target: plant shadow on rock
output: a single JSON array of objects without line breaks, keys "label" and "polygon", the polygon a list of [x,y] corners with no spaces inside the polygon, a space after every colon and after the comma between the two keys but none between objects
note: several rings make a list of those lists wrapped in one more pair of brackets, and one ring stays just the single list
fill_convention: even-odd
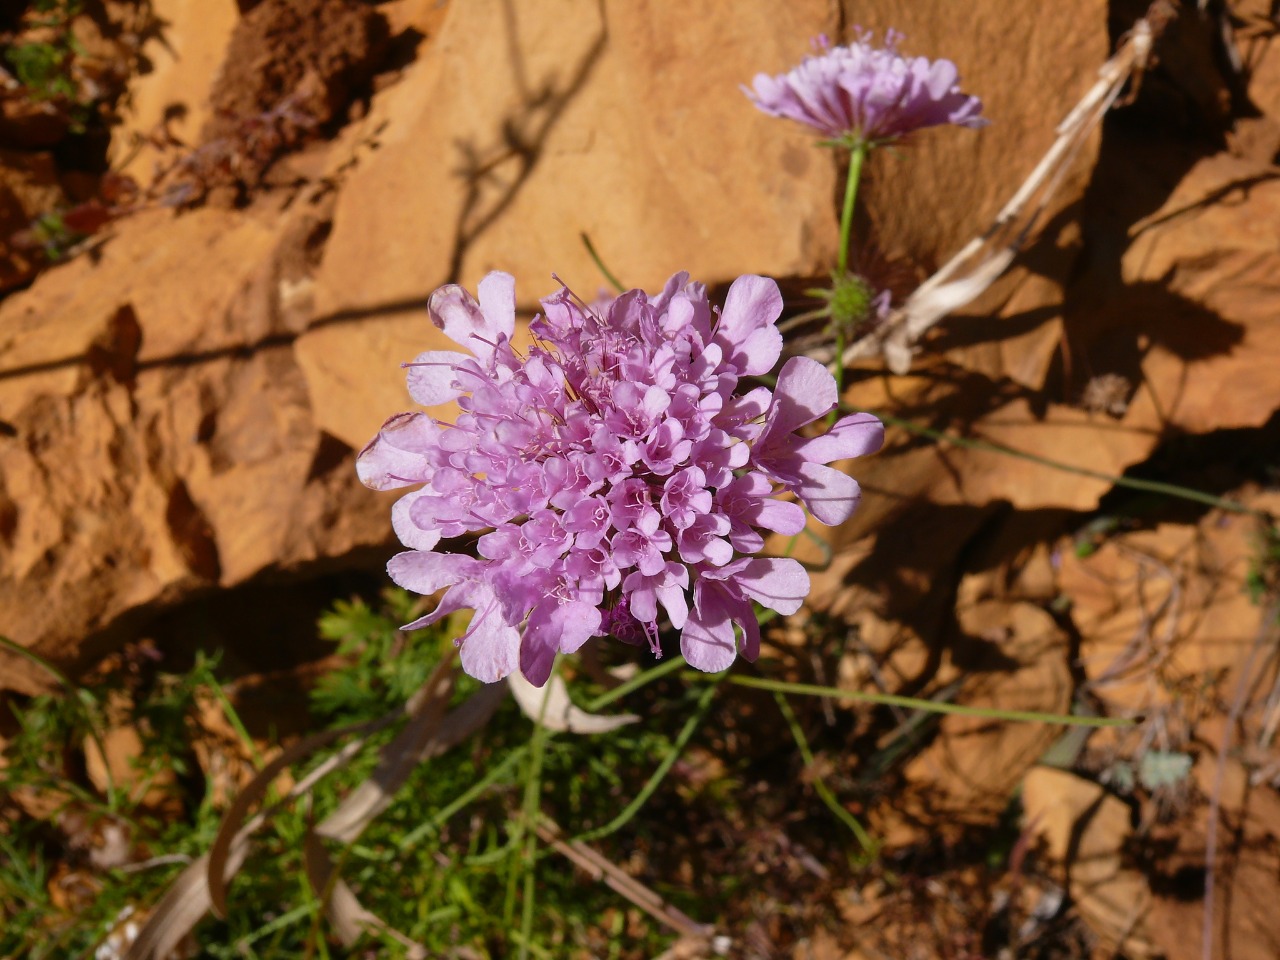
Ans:
[{"label": "plant shadow on rock", "polygon": [[[503,7],[512,58],[511,68],[516,80],[520,101],[499,123],[493,146],[482,146],[474,141],[459,141],[454,146],[462,158],[457,175],[465,184],[446,276],[449,282],[458,282],[469,248],[497,222],[516,199],[538,164],[547,139],[571,102],[584,88],[604,52],[608,38],[603,21],[599,33],[577,63],[564,64],[569,79],[560,82],[553,76],[534,88],[529,84],[520,45],[514,38],[518,28],[513,0],[507,0]],[[498,171],[513,168],[511,172],[503,177]]]}]

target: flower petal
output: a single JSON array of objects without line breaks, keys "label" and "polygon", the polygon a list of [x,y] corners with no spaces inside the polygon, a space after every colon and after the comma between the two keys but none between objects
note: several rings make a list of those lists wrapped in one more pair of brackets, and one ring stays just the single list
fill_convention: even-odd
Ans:
[{"label": "flower petal", "polygon": [[550,675],[556,652],[573,653],[598,631],[601,620],[599,608],[581,601],[571,601],[561,604],[557,597],[547,597],[533,607],[526,622],[520,650],[521,673],[536,686],[543,686]]},{"label": "flower petal", "polygon": [[409,392],[415,402],[427,406],[448,402],[460,396],[464,391],[457,383],[454,369],[457,364],[470,359],[467,355],[450,351],[428,351],[419,354],[409,366],[406,378]]},{"label": "flower petal", "polygon": [[375,490],[390,490],[429,480],[433,471],[424,455],[441,432],[430,419],[421,413],[402,413],[391,417],[383,425],[377,436],[358,454],[356,461],[357,474],[362,483]]},{"label": "flower petal", "polygon": [[800,463],[797,470],[800,480],[793,488],[815,519],[828,526],[838,525],[848,519],[861,500],[861,487],[853,478],[834,468],[815,463]]},{"label": "flower petal", "polygon": [[748,515],[751,524],[786,536],[794,536],[802,532],[806,525],[803,510],[795,503],[777,500],[765,497],[758,500],[754,511]]},{"label": "flower petal", "polygon": [[484,683],[498,682],[514,671],[519,657],[520,635],[519,630],[504,622],[499,613],[500,605],[495,601],[479,613],[472,621],[467,633],[460,642],[460,662],[465,672]]},{"label": "flower petal", "polygon": [[501,339],[509,339],[513,336],[515,327],[515,280],[512,275],[498,271],[492,271],[481,280],[477,288],[480,307],[486,322],[483,332],[488,341],[495,344]]},{"label": "flower petal", "polygon": [[487,275],[477,287],[481,298],[478,302],[466,289],[455,283],[443,286],[432,293],[428,303],[428,310],[433,323],[449,337],[472,352],[479,359],[486,361],[492,357],[496,345],[504,338],[509,339],[514,331],[514,278],[507,274],[495,271]]},{"label": "flower petal", "polygon": [[740,374],[760,375],[771,371],[781,353],[782,337],[775,324],[784,306],[776,281],[760,276],[748,275],[737,278],[731,285],[713,340],[723,348],[726,362],[737,367]]},{"label": "flower petal", "polygon": [[884,424],[870,413],[856,413],[843,418],[823,435],[809,439],[801,440],[792,445],[791,452],[807,461],[825,464],[838,460],[858,457],[878,451],[882,447],[884,438]]},{"label": "flower petal", "polygon": [[836,406],[838,395],[834,378],[824,365],[809,357],[797,356],[787,360],[779,373],[765,427],[758,443],[764,446],[827,414]]},{"label": "flower petal", "polygon": [[749,597],[767,607],[785,615],[796,613],[810,589],[810,579],[800,562],[790,558],[753,558],[733,577],[733,582]]},{"label": "flower petal", "polygon": [[417,490],[399,498],[392,508],[392,523],[393,529],[403,545],[415,551],[432,551],[441,539],[441,531],[425,529],[412,521],[410,513],[411,507],[416,500],[425,494],[430,494],[430,490]]},{"label": "flower petal", "polygon": [[444,587],[451,586],[464,580],[473,572],[476,562],[470,558],[411,550],[397,554],[388,562],[387,571],[393,582],[406,589],[422,595],[430,595]]},{"label": "flower petal", "polygon": [[731,666],[736,656],[736,642],[731,615],[723,589],[713,582],[700,580],[695,588],[695,603],[681,634],[681,651],[688,665],[705,672],[719,672]]}]

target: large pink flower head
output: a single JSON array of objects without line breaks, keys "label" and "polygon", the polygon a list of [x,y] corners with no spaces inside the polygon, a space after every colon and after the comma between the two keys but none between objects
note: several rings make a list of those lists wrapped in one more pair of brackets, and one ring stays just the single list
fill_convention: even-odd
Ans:
[{"label": "large pink flower head", "polygon": [[[452,425],[415,412],[392,416],[356,460],[360,479],[375,490],[416,486],[392,507],[393,526],[406,548],[387,567],[393,581],[422,595],[446,589],[436,609],[407,628],[425,625],[461,608],[475,611],[460,645],[464,670],[488,683],[519,669],[534,684],[546,683],[556,652],[573,652],[591,637],[608,635],[649,646],[657,655],[660,616],[681,632],[681,650],[690,665],[709,672],[728,668],[738,652],[754,660],[760,643],[752,600],[783,614],[796,612],[809,589],[808,575],[793,559],[757,557],[768,532],[796,535],[806,524],[801,506],[779,496],[790,491],[826,525],[845,521],[860,500],[859,485],[829,463],[879,449],[883,425],[868,413],[846,416],[820,437],[798,433],[837,405],[835,381],[821,363],[796,357],[783,364],[774,388],[738,389],[741,379],[770,373],[779,358],[783,341],[775,325],[783,304],[774,281],[749,275],[733,282],[722,311],[710,306],[703,286],[678,273],[656,297],[635,289],[613,300],[589,306],[565,288],[543,300],[527,356],[514,350],[514,281],[495,271],[480,282],[477,299],[456,284],[441,288],[430,297],[430,318],[468,352],[430,351],[408,364],[408,391],[426,406],[456,399],[461,412]],[[455,537],[479,533],[474,556],[441,545]]]},{"label": "large pink flower head", "polygon": [[859,34],[857,41],[845,46],[830,46],[826,36],[815,41],[818,52],[787,73],[772,77],[764,73],[755,76],[752,89],[743,89],[759,109],[770,115],[789,118],[815,128],[827,137],[850,146],[873,145],[897,139],[921,128],[945,124],[973,127],[984,125],[980,99],[960,92],[956,65],[947,59],[931,61],[924,57],[906,58],[896,48],[901,35],[888,30],[883,47],[873,47],[869,34]]}]

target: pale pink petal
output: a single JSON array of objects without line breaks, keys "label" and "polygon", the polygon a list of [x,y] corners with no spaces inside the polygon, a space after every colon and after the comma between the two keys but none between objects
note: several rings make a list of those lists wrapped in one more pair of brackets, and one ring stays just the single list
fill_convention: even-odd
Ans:
[{"label": "pale pink petal", "polygon": [[730,287],[713,340],[723,348],[726,361],[735,366],[742,375],[758,375],[770,372],[781,353],[782,337],[775,324],[782,311],[783,301],[776,282],[769,278],[748,275],[737,278]]},{"label": "pale pink petal", "polygon": [[588,639],[599,634],[602,618],[599,608],[594,604],[578,600],[565,602],[561,607],[564,623],[564,628],[559,641],[559,651],[568,654],[575,653]]},{"label": "pale pink petal", "polygon": [[498,271],[492,271],[481,280],[477,288],[480,307],[487,325],[483,331],[484,338],[495,345],[500,339],[509,339],[513,336],[515,327],[515,280],[512,275]]},{"label": "pale pink petal", "polygon": [[834,377],[822,364],[808,357],[797,356],[790,359],[784,364],[779,374],[766,420],[766,426],[758,442],[764,446],[825,415],[836,406],[838,396]]},{"label": "pale pink petal", "polygon": [[493,271],[480,282],[479,289],[481,300],[477,301],[466,289],[456,284],[450,284],[433,291],[428,303],[428,310],[433,323],[452,339],[472,352],[477,358],[486,361],[491,357],[498,342],[511,336],[514,330],[514,278],[507,274]]},{"label": "pale pink petal", "polygon": [[736,657],[736,642],[733,625],[722,591],[718,587],[700,582],[695,589],[695,606],[688,618],[681,634],[681,651],[688,665],[705,672],[718,672],[729,668]]},{"label": "pale pink petal", "polygon": [[715,422],[727,430],[763,416],[770,406],[772,395],[767,387],[757,387],[741,397],[734,398],[727,402],[715,418]]},{"label": "pale pink petal", "polygon": [[[433,623],[460,609],[471,609],[475,612],[466,632],[455,642],[460,648],[460,661],[465,673],[483,682],[492,683],[504,678],[515,669],[519,656],[520,632],[501,617],[501,606],[491,587],[481,581],[471,580],[456,584],[445,593],[435,610],[401,629],[413,629]],[[467,558],[449,557],[453,561]]]},{"label": "pale pink petal", "polygon": [[849,518],[861,499],[861,490],[857,481],[837,469],[816,463],[801,463],[796,470],[802,480],[794,489],[814,517],[825,525],[832,526],[842,523]]},{"label": "pale pink petal", "polygon": [[755,510],[750,516],[750,522],[754,525],[787,536],[797,535],[803,531],[806,525],[803,510],[795,503],[767,498],[761,498]]},{"label": "pale pink petal", "polygon": [[392,523],[393,529],[403,545],[417,551],[430,551],[436,546],[441,538],[441,531],[424,529],[413,522],[409,513],[414,502],[425,493],[430,493],[430,490],[416,490],[397,500],[392,509]]},{"label": "pale pink petal", "polygon": [[503,679],[515,670],[519,659],[520,637],[519,630],[503,621],[499,613],[500,606],[495,600],[490,606],[477,612],[470,625],[467,633],[460,642],[460,662],[465,672],[484,683],[492,683]]},{"label": "pale pink petal", "polygon": [[665,609],[673,627],[680,630],[686,622],[688,614],[688,605],[683,587],[676,583],[667,583],[656,588],[655,592],[659,601]]},{"label": "pale pink petal", "polygon": [[427,406],[448,402],[460,396],[464,391],[456,384],[455,365],[470,359],[467,355],[450,351],[428,351],[419,354],[409,366],[406,378],[409,392],[415,402]]},{"label": "pale pink petal", "polygon": [[884,438],[884,424],[870,413],[857,413],[842,418],[826,434],[810,439],[800,440],[792,445],[791,452],[807,461],[828,464],[837,460],[858,457],[876,452],[882,447]]},{"label": "pale pink petal", "polygon": [[390,490],[426,481],[431,478],[432,470],[423,453],[436,441],[440,431],[427,417],[419,413],[402,413],[389,418],[383,425],[379,433],[357,456],[356,467],[358,478],[368,487],[378,490]]},{"label": "pale pink petal", "polygon": [[472,573],[477,563],[472,558],[410,550],[396,555],[388,562],[387,571],[393,582],[415,593],[429,595],[444,587],[459,583]]},{"label": "pale pink petal", "polygon": [[808,574],[799,562],[790,558],[755,558],[744,564],[734,578],[736,585],[748,596],[761,604],[782,614],[791,614],[797,611],[811,588]]},{"label": "pale pink petal", "polygon": [[731,560],[733,555],[733,549],[726,540],[716,537],[711,537],[702,542],[700,546],[706,561],[716,566],[723,566]]}]

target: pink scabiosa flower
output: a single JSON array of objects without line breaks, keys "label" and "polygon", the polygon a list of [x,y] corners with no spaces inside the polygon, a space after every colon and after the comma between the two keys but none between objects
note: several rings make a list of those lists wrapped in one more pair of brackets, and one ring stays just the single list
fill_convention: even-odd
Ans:
[{"label": "pink scabiosa flower", "polygon": [[806,57],[801,64],[782,75],[757,74],[751,89],[743,89],[759,109],[771,115],[792,119],[817,129],[829,139],[851,147],[880,144],[897,139],[925,127],[949,124],[970,127],[983,126],[980,100],[959,91],[957,66],[949,60],[905,57],[898,50],[901,33],[887,31],[883,47],[872,46],[870,33],[860,33],[855,43],[832,47],[824,35],[814,40],[818,55]]},{"label": "pink scabiosa flower", "polygon": [[770,115],[791,119],[814,128],[825,136],[824,145],[849,151],[837,259],[830,289],[808,291],[826,303],[811,315],[830,318],[835,350],[837,391],[843,378],[843,358],[847,339],[861,335],[886,315],[889,304],[887,291],[878,294],[865,279],[848,270],[856,195],[864,161],[874,148],[895,141],[922,128],[947,124],[970,127],[986,125],[980,100],[959,90],[957,66],[947,59],[907,58],[898,51],[899,33],[887,30],[883,46],[874,46],[870,33],[859,30],[854,43],[832,47],[825,35],[814,39],[815,54],[788,72],[774,76],[758,73],[751,88],[742,88],[758,109]]},{"label": "pink scabiosa flower", "polygon": [[[460,412],[452,425],[415,412],[392,416],[356,460],[359,477],[374,490],[414,487],[392,507],[393,528],[406,548],[387,565],[394,582],[421,595],[445,591],[437,608],[405,629],[429,624],[460,608],[475,612],[459,643],[464,670],[488,683],[518,670],[537,686],[547,682],[556,653],[572,653],[593,637],[609,636],[648,646],[659,656],[658,620],[681,632],[681,651],[691,666],[710,671],[726,669],[739,653],[754,661],[760,644],[751,601],[785,614],[795,612],[809,590],[808,575],[794,559],[758,557],[767,533],[798,534],[805,525],[803,509],[783,495],[793,494],[827,525],[846,520],[860,498],[858,484],[829,464],[879,449],[883,425],[869,414],[848,415],[819,437],[798,432],[836,407],[835,380],[817,361],[796,357],[783,366],[774,390],[740,382],[772,371],[783,341],[775,325],[783,305],[776,282],[752,275],[733,282],[722,311],[711,307],[704,287],[677,273],[655,297],[637,289],[589,306],[565,287],[542,301],[543,312],[529,324],[534,341],[523,356],[512,347],[516,298],[511,276],[494,272],[480,282],[478,299],[456,284],[437,289],[428,303],[431,320],[468,352],[428,351],[407,366],[410,395],[428,405],[456,399]],[[477,533],[473,556],[452,540]]]}]

